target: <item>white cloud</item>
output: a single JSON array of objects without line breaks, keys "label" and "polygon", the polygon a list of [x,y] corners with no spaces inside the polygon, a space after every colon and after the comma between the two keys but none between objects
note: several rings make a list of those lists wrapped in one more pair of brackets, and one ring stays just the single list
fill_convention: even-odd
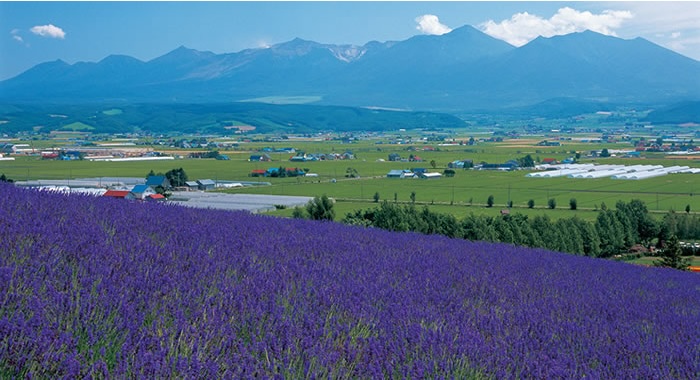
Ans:
[{"label": "white cloud", "polygon": [[445,34],[451,32],[452,29],[445,25],[440,22],[438,17],[434,15],[429,14],[425,14],[416,18],[415,20],[418,24],[415,28],[420,31],[424,34],[433,35],[440,35]]},{"label": "white cloud", "polygon": [[516,46],[521,46],[539,36],[548,37],[589,30],[603,34],[616,36],[615,29],[619,29],[623,22],[634,17],[630,11],[622,10],[617,11],[605,10],[598,14],[594,14],[588,11],[580,11],[567,7],[558,10],[556,14],[547,19],[526,12],[514,14],[511,18],[497,23],[493,19],[478,25],[485,33],[510,43]]},{"label": "white cloud", "polygon": [[22,37],[19,33],[20,33],[19,29],[13,29],[10,33],[13,39],[21,43],[24,43],[24,41]]},{"label": "white cloud", "polygon": [[642,36],[655,43],[694,59],[700,61],[700,30],[698,22],[700,18],[700,2],[694,1],[649,2],[643,1],[631,1],[609,3],[611,7],[618,6],[623,6],[635,14],[635,18],[627,23],[618,32],[622,37],[631,38]]},{"label": "white cloud", "polygon": [[31,32],[37,35],[44,37],[64,39],[66,34],[60,27],[55,26],[51,24],[45,25],[35,26],[30,29]]}]

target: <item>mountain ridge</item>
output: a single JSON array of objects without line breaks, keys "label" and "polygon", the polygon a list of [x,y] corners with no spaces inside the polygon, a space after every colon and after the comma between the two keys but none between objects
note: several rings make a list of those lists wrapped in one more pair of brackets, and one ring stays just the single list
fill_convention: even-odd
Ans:
[{"label": "mountain ridge", "polygon": [[700,99],[700,62],[684,56],[641,38],[627,40],[588,31],[547,38],[539,37],[519,48],[487,35],[472,26],[466,25],[443,35],[417,35],[402,41],[371,41],[361,46],[348,44],[325,44],[298,38],[266,48],[247,49],[232,53],[217,54],[181,46],[161,56],[145,62],[125,55],[110,55],[97,62],[79,62],[71,65],[59,60],[39,64],[15,77],[0,82],[0,102],[93,102],[117,97],[129,102],[232,102],[255,98],[290,96],[315,96],[321,105],[369,106],[448,112],[459,112],[477,109],[495,110],[540,103],[553,98],[572,97],[584,100],[644,102],[668,104],[675,102]]}]

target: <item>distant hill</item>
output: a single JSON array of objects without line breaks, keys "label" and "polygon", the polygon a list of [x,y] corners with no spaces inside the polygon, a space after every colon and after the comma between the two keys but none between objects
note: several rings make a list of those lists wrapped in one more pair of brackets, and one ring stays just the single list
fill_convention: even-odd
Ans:
[{"label": "distant hill", "polygon": [[657,124],[688,124],[686,123],[700,124],[700,101],[690,101],[670,105],[656,109],[649,113],[646,118],[645,121]]},{"label": "distant hill", "polygon": [[231,102],[257,98],[306,97],[321,105],[365,106],[452,112],[464,112],[474,110],[497,110],[541,104],[551,99],[573,99],[585,102],[599,102],[667,104],[700,99],[700,63],[640,38],[625,40],[588,31],[549,38],[538,38],[519,48],[489,36],[470,26],[465,26],[440,36],[417,35],[404,41],[371,42],[362,46],[325,44],[297,39],[264,49],[248,49],[235,53],[217,54],[180,47],[148,62],[125,56],[110,56],[97,63],[81,62],[71,65],[59,60],[38,65],[13,78],[0,82],[0,103],[93,103],[97,102],[178,103],[212,103]]},{"label": "distant hill", "polygon": [[92,104],[67,105],[63,104],[35,105],[0,105],[0,120],[7,122],[1,125],[4,132],[28,131],[40,126],[43,131],[74,130],[77,126],[95,133],[121,133],[139,131],[147,131],[155,133],[233,133],[225,128],[235,124],[255,126],[255,132],[266,133],[309,133],[321,131],[378,131],[405,128],[410,129],[419,128],[448,129],[465,127],[465,122],[453,115],[429,112],[416,112],[381,110],[351,107],[294,104],[278,105],[250,102],[220,104],[122,104],[114,105]]}]

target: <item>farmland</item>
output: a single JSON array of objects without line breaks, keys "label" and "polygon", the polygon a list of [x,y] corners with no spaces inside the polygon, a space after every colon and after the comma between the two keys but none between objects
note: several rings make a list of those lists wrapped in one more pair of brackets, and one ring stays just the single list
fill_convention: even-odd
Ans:
[{"label": "farmland", "polygon": [[[699,330],[697,291],[700,284],[698,275],[660,268],[648,268],[515,246],[409,234],[302,220],[292,220],[213,210],[196,210],[158,204],[139,204],[109,199],[28,191],[0,183],[4,199],[0,206],[0,269],[0,373],[5,377],[142,377],[157,378],[186,377],[403,378],[502,378],[517,375],[523,378],[695,378],[698,372],[698,339],[690,332]],[[168,220],[172,223],[155,223],[151,220]]]},{"label": "farmland", "polygon": [[[259,194],[313,196],[325,194],[338,200],[339,215],[363,207],[378,194],[381,200],[409,202],[411,193],[415,193],[416,203],[460,216],[470,212],[495,214],[510,201],[518,212],[533,214],[547,213],[554,218],[571,215],[568,205],[572,198],[577,200],[577,214],[586,219],[592,218],[604,202],[609,207],[619,200],[641,199],[652,212],[680,211],[689,205],[692,211],[700,210],[700,202],[696,194],[700,189],[700,175],[676,174],[636,181],[610,179],[526,178],[527,171],[500,172],[494,171],[457,170],[454,177],[435,180],[391,179],[385,177],[389,170],[422,167],[432,171],[442,172],[450,161],[469,158],[475,162],[499,163],[529,155],[538,160],[549,158],[561,160],[572,156],[573,151],[585,154],[578,162],[604,164],[686,165],[700,168],[697,161],[648,152],[640,158],[585,158],[586,152],[603,149],[630,149],[630,143],[604,144],[564,142],[562,146],[544,147],[535,145],[538,139],[506,139],[501,142],[484,142],[473,146],[461,145],[446,146],[431,142],[419,141],[409,144],[377,144],[377,141],[390,140],[385,137],[348,142],[301,139],[282,142],[249,142],[220,150],[231,160],[195,159],[177,159],[173,161],[120,162],[48,161],[32,157],[19,157],[14,161],[0,162],[0,172],[15,180],[102,177],[144,177],[148,171],[165,172],[176,167],[183,167],[191,179],[206,178],[217,180],[270,182],[272,186],[227,190]],[[289,162],[290,153],[272,152],[270,162],[251,162],[247,159],[265,148],[273,150],[291,146],[298,152],[338,152],[351,151],[356,158],[352,160]],[[271,167],[299,167],[319,176],[286,178],[252,178],[248,175],[254,170],[264,170]],[[390,153],[396,153],[405,158],[412,154],[420,157],[423,162],[387,162]],[[188,151],[169,148],[164,153],[184,157]],[[494,209],[483,208],[489,195],[494,197]],[[360,178],[345,178],[348,168],[354,169]],[[554,199],[558,205],[553,211],[548,208],[549,199]],[[289,209],[272,212],[277,215],[289,215]],[[144,149],[155,150],[164,149],[156,145],[147,145]],[[529,200],[534,201],[534,210],[527,209]]]}]

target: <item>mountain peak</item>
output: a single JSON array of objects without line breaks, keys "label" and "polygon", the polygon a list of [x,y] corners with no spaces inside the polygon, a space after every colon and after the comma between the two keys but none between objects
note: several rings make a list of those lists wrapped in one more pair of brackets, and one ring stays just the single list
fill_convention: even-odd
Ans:
[{"label": "mountain peak", "polygon": [[188,48],[182,45],[177,48],[173,50],[166,54],[149,61],[149,63],[157,63],[161,64],[166,63],[180,63],[188,61],[199,61],[207,59],[216,56],[214,53],[206,51],[200,51],[193,49]]},{"label": "mountain peak", "polygon": [[297,37],[290,41],[285,42],[273,45],[271,48],[280,51],[306,50],[310,50],[312,48],[322,46],[319,43],[312,41],[302,39]]},{"label": "mountain peak", "polygon": [[143,62],[133,57],[125,55],[112,54],[99,61],[99,64],[126,64],[139,63],[143,63]]}]

